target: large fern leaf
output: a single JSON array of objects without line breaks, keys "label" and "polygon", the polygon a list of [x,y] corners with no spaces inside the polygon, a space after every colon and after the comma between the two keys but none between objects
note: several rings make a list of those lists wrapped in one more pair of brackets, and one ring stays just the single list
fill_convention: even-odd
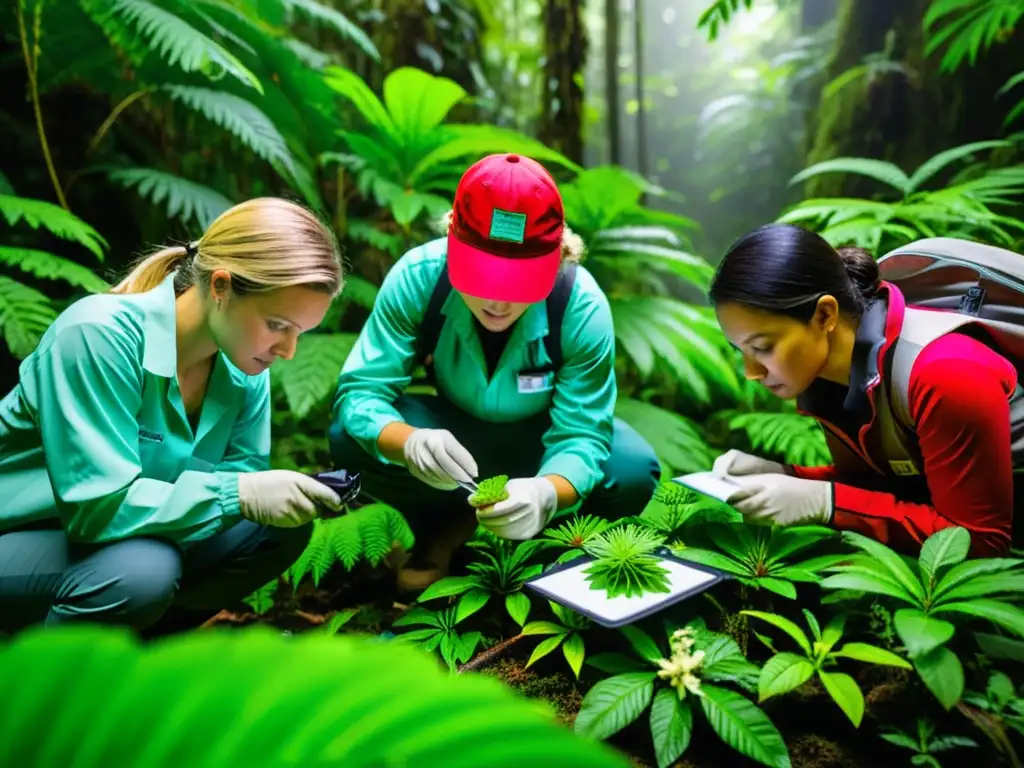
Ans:
[{"label": "large fern leaf", "polygon": [[698,20],[698,29],[707,29],[708,40],[713,42],[718,37],[721,26],[728,23],[731,17],[741,10],[741,8],[749,9],[753,6],[754,0],[716,0],[703,11]]},{"label": "large fern leaf", "polygon": [[157,205],[164,205],[169,217],[178,218],[186,225],[194,223],[201,230],[205,230],[213,220],[231,206],[232,202],[218,191],[168,172],[149,168],[128,168],[115,170],[109,173],[109,179],[128,188],[136,188],[140,196]]},{"label": "large fern leaf", "polygon": [[384,504],[374,503],[352,511],[338,518],[315,521],[310,543],[298,559],[285,574],[285,578],[295,587],[308,575],[316,587],[328,571],[338,562],[349,571],[363,559],[373,566],[379,565],[396,544],[407,551],[414,545],[414,536],[403,516],[396,509]]},{"label": "large fern leaf", "polygon": [[268,116],[252,103],[235,95],[204,88],[176,85],[169,85],[164,88],[175,100],[198,112],[235,136],[261,158],[269,162],[291,183],[297,183],[298,167],[281,134]]},{"label": "large fern leaf", "polygon": [[683,390],[701,403],[709,403],[712,393],[711,384],[734,397],[741,394],[735,368],[725,357],[718,342],[721,333],[712,315],[704,308],[692,307],[672,298],[642,296],[614,297],[610,299],[616,335],[626,353],[636,365],[645,380],[653,375],[660,359]]},{"label": "large fern leaf", "polygon": [[616,414],[636,430],[651,446],[661,461],[675,473],[691,472],[707,470],[712,466],[715,453],[705,441],[700,428],[693,422],[682,416],[646,402],[629,398],[619,398],[615,408]]},{"label": "large fern leaf", "polygon": [[301,419],[313,408],[322,402],[333,393],[339,373],[358,335],[350,333],[307,335],[301,339],[294,357],[290,360],[281,360],[273,368],[275,380],[283,389],[290,408],[296,417]]},{"label": "large fern leaf", "polygon": [[37,768],[123,766],[138,768],[212,768],[220,766],[378,768],[390,767],[513,768],[532,765],[565,768],[627,768],[629,761],[609,746],[578,737],[531,702],[481,675],[450,675],[422,650],[373,638],[315,632],[289,638],[263,625],[229,632],[197,632],[144,644],[126,628],[75,624],[29,630],[0,645],[0,678],[4,683],[4,717],[0,719],[0,765]]},{"label": "large fern leaf", "polygon": [[22,220],[35,230],[41,227],[61,238],[76,242],[86,247],[102,261],[107,242],[96,230],[73,214],[57,205],[40,200],[0,193],[0,213],[12,227]]},{"label": "large fern leaf", "polygon": [[242,83],[263,93],[263,88],[258,78],[226,49],[178,16],[146,0],[89,0],[83,3],[84,8],[116,44],[134,37],[139,38],[172,67],[178,67],[187,73],[198,72],[216,81],[228,73]]},{"label": "large fern leaf", "polygon": [[344,38],[353,42],[367,55],[375,61],[380,61],[380,55],[378,50],[367,34],[344,15],[338,11],[313,0],[284,0],[288,7],[313,21],[321,23],[332,28]]},{"label": "large fern leaf", "polygon": [[19,359],[25,358],[34,350],[42,336],[56,317],[56,313],[49,299],[40,292],[6,277],[0,276],[0,329],[12,354]]},{"label": "large fern leaf", "polygon": [[102,292],[109,289],[109,284],[95,274],[92,270],[56,255],[43,251],[18,247],[0,246],[0,263],[4,263],[39,277],[47,279],[60,280],[92,292]]}]

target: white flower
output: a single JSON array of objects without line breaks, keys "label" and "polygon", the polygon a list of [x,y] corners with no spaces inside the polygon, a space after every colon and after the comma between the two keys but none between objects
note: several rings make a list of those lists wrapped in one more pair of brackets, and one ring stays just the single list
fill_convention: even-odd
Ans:
[{"label": "white flower", "polygon": [[658,673],[658,677],[668,680],[671,686],[676,689],[680,700],[684,698],[687,691],[697,696],[702,695],[700,689],[700,680],[695,674],[701,666],[705,655],[704,651],[690,652],[694,645],[693,630],[689,627],[675,631],[670,641],[672,656],[668,659],[659,659],[658,664],[661,669]]}]

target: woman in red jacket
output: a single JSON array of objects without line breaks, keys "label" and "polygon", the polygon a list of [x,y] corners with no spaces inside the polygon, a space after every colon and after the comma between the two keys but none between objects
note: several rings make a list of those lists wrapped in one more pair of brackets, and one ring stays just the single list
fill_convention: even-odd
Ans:
[{"label": "woman in red jacket", "polygon": [[903,325],[905,302],[897,286],[879,280],[878,266],[868,252],[853,248],[835,249],[815,233],[790,225],[772,224],[751,232],[733,246],[719,267],[708,294],[726,338],[743,353],[746,378],[760,382],[780,398],[795,398],[800,412],[815,418],[824,428],[833,463],[822,468],[784,465],[734,450],[718,458],[714,471],[745,487],[729,501],[750,520],[778,524],[825,524],[866,534],[896,549],[913,552],[934,532],[956,524],[970,531],[973,556],[1005,555],[1011,544],[1014,498],[1009,399],[1018,383],[1014,366],[989,346],[963,331],[948,332],[927,344],[911,368],[908,397],[923,473],[885,455],[878,409],[888,408],[885,387],[886,358]]}]

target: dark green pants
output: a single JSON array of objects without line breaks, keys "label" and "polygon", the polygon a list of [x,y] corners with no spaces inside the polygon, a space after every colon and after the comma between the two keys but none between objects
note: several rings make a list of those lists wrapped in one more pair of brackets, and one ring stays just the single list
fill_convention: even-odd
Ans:
[{"label": "dark green pants", "polygon": [[243,520],[230,529],[191,546],[185,552],[164,539],[137,537],[99,546],[70,545],[64,532],[58,529],[18,530],[0,534],[0,631],[11,633],[37,623],[52,625],[74,621],[120,624],[143,630],[155,624],[173,604],[177,608],[214,612],[231,606],[276,577],[295,562],[307,544],[312,531],[311,525],[288,529],[262,526]]},{"label": "dark green pants", "polygon": [[[497,424],[475,419],[444,398],[430,395],[404,395],[394,402],[404,421],[414,427],[448,429],[475,458],[481,479],[501,473],[513,478],[536,476],[543,453],[542,436],[550,424],[550,416],[545,412],[528,420],[506,424]],[[447,510],[466,510],[467,492],[461,488],[451,491],[435,489],[412,477],[405,467],[376,461],[337,424],[333,423],[330,430],[330,448],[335,467],[361,472],[361,487],[370,496],[399,510],[407,520],[417,536],[435,531],[444,524]],[[613,519],[640,514],[651,498],[660,477],[660,467],[656,454],[637,432],[620,419],[615,419],[610,455],[603,467],[604,477],[582,504],[578,513]]]}]

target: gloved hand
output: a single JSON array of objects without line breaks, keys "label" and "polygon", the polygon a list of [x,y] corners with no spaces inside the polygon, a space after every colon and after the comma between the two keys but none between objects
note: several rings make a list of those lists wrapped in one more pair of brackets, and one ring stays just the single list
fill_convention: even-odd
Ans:
[{"label": "gloved hand", "polygon": [[714,463],[712,472],[721,477],[728,475],[745,475],[771,473],[784,474],[785,470],[781,463],[767,460],[732,448],[718,457]]},{"label": "gloved hand", "polygon": [[543,477],[511,479],[506,485],[508,498],[489,507],[484,507],[477,511],[478,522],[497,536],[513,540],[529,540],[542,530],[549,521],[557,508],[557,490],[551,481]]},{"label": "gloved hand", "polygon": [[317,505],[323,505],[335,511],[341,510],[342,504],[340,497],[327,486],[298,472],[283,470],[270,470],[257,472],[239,473],[238,478],[238,490],[241,516],[260,525],[269,525],[277,527],[296,527],[308,523],[317,516]]},{"label": "gloved hand", "polygon": [[449,430],[420,428],[414,430],[405,441],[403,451],[407,467],[414,477],[432,487],[442,490],[452,490],[459,487],[457,481],[470,482],[479,472],[474,458],[455,438]]},{"label": "gloved hand", "polygon": [[797,524],[829,524],[833,518],[834,502],[833,484],[829,482],[799,478],[784,474],[763,473],[730,476],[734,482],[742,486],[742,490],[735,493],[726,501],[743,514],[747,522],[785,526]]}]

